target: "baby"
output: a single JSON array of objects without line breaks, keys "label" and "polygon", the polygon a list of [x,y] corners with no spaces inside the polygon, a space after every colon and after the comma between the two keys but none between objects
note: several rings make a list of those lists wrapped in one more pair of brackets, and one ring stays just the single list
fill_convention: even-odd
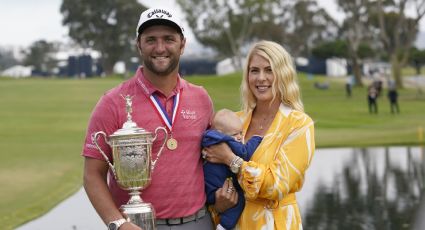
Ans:
[{"label": "baby", "polygon": [[[251,157],[262,140],[262,137],[258,136],[254,136],[248,140],[246,144],[244,143],[242,131],[243,127],[241,120],[233,111],[226,109],[222,109],[215,114],[212,121],[211,129],[205,131],[202,141],[202,147],[205,147],[223,142],[227,143],[234,153],[240,157],[245,161],[249,161]],[[204,170],[205,184],[207,199],[207,204],[211,205],[215,203],[215,194],[216,190],[222,187],[226,179],[230,178],[232,179],[239,197],[236,206],[229,209],[219,215],[220,219],[217,229],[233,229],[237,222],[243,210],[245,203],[243,192],[237,181],[236,175],[232,173],[226,165],[207,162],[205,162],[203,166]]]}]

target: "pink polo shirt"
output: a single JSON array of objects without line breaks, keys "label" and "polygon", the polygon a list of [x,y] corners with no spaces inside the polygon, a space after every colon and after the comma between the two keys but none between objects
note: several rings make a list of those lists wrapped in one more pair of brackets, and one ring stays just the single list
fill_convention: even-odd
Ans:
[{"label": "pink polo shirt", "polygon": [[[120,95],[132,95],[132,120],[140,127],[152,133],[159,126],[166,127],[149,99],[150,95],[155,94],[171,118],[174,96],[180,91],[180,101],[173,125],[172,135],[178,142],[178,148],[172,151],[165,147],[152,175],[151,184],[143,190],[141,196],[144,201],[150,203],[154,206],[157,218],[173,218],[187,216],[193,214],[203,206],[206,199],[204,189],[202,162],[200,158],[200,145],[202,134],[207,128],[213,113],[212,101],[204,88],[194,85],[179,77],[177,85],[171,95],[167,98],[148,81],[144,78],[141,67],[137,71],[134,77],[105,93],[98,102],[92,113],[89,123],[82,155],[88,157],[105,160],[93,143],[93,134],[99,131],[103,131],[109,136],[122,127],[123,123],[127,120],[127,114],[125,108],[125,101]],[[129,197],[127,192],[119,188],[109,169],[110,182],[109,187],[115,202],[118,207],[127,202]],[[156,159],[160,146],[164,139],[162,132],[152,146],[152,158]],[[112,155],[110,146],[99,138],[101,148],[111,160]]]}]

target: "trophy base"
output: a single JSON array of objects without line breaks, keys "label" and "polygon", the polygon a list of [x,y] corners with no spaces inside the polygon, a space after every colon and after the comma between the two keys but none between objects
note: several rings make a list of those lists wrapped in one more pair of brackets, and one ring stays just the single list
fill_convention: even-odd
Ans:
[{"label": "trophy base", "polygon": [[153,206],[149,203],[141,203],[137,204],[126,204],[121,206],[120,208],[122,212],[126,214],[131,222],[136,225],[140,227],[144,230],[155,230],[156,228],[155,218],[155,214]]}]

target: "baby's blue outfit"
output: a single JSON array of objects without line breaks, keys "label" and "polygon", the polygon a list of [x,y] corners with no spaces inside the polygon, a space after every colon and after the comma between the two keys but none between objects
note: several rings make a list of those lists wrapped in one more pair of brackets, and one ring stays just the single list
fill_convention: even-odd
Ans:
[{"label": "baby's blue outfit", "polygon": [[[215,193],[217,189],[221,188],[228,177],[232,177],[234,185],[238,194],[238,200],[237,205],[220,214],[220,225],[227,229],[232,229],[236,224],[244,208],[245,202],[243,191],[237,181],[236,175],[231,172],[227,165],[205,162],[203,166],[204,172],[206,194],[207,196],[207,204],[215,204]],[[249,161],[258,146],[261,142],[263,138],[259,136],[254,136],[249,139],[246,144],[235,140],[233,137],[224,134],[214,129],[211,129],[204,132],[204,133],[201,145],[205,147],[224,142],[228,144],[228,145],[234,153],[245,161]]]}]

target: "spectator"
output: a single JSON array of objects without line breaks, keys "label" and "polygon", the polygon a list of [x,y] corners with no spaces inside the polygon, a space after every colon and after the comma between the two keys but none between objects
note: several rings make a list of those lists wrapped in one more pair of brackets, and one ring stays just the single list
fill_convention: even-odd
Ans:
[{"label": "spectator", "polygon": [[369,112],[370,114],[374,113],[377,114],[378,112],[377,98],[378,96],[378,90],[376,89],[374,84],[373,84],[368,87],[368,102]]},{"label": "spectator", "polygon": [[398,97],[398,93],[396,89],[396,87],[390,87],[388,91],[388,95],[387,95],[390,102],[390,109],[392,114],[394,114],[396,111],[397,115],[400,111],[399,112]]}]

